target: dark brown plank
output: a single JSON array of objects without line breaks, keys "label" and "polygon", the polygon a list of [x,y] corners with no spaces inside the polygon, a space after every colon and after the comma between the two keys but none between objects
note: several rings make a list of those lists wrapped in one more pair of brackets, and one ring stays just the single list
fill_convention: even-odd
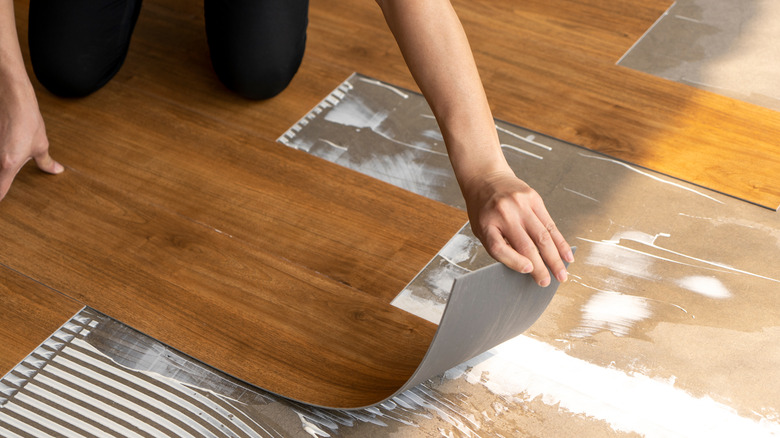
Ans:
[{"label": "dark brown plank", "polygon": [[0,377],[8,372],[80,310],[83,305],[51,289],[0,264],[0,315],[0,337],[2,344],[0,351]]}]

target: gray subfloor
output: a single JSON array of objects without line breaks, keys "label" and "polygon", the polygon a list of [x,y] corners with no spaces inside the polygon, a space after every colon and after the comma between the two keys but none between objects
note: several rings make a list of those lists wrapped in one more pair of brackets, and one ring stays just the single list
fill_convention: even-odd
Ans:
[{"label": "gray subfloor", "polygon": [[678,0],[620,61],[621,65],[772,109],[780,111],[780,47],[780,3],[775,0]]}]

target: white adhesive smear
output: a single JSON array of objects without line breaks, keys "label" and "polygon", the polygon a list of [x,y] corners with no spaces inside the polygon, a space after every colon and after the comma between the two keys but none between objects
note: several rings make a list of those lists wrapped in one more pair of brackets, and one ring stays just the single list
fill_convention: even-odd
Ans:
[{"label": "white adhesive smear", "polygon": [[367,108],[361,101],[355,100],[342,100],[339,105],[335,107],[325,115],[324,119],[331,122],[347,126],[359,128],[367,128],[375,130],[386,120],[388,116],[387,112],[374,112]]},{"label": "white adhesive smear", "polygon": [[579,155],[586,158],[594,159],[611,162],[619,165],[630,170],[660,182],[671,185],[680,189],[688,191],[716,202],[722,204],[723,202],[713,197],[690,188],[681,184],[676,183],[658,177],[654,175],[640,170],[630,165],[616,160],[590,154],[580,153]]},{"label": "white adhesive smear", "polygon": [[358,79],[362,82],[368,83],[377,86],[387,89],[393,92],[399,96],[405,99],[409,99],[409,94],[406,93],[397,88],[383,82],[377,80],[361,77]]},{"label": "white adhesive smear", "polygon": [[[651,273],[651,267],[654,263],[654,259],[642,253],[631,251],[619,245],[620,237],[625,238],[622,232],[614,236],[609,241],[595,242],[593,243],[604,243],[601,245],[595,245],[588,254],[585,260],[586,264],[608,268],[626,275],[631,276],[649,279],[656,279],[655,275]],[[646,235],[642,233],[633,237],[640,237],[644,239]],[[582,240],[590,241],[588,239],[579,238]]]},{"label": "white adhesive smear", "polygon": [[704,276],[688,276],[677,281],[677,284],[681,287],[710,298],[722,299],[729,298],[732,296],[729,290],[725,287],[721,281],[714,277]]},{"label": "white adhesive smear", "polygon": [[447,372],[446,377],[453,379],[462,377],[472,384],[481,384],[504,399],[518,403],[538,399],[550,406],[558,405],[561,409],[607,422],[615,431],[640,433],[648,437],[765,437],[780,436],[780,424],[766,419],[754,420],[739,416],[735,410],[708,397],[697,398],[683,390],[675,387],[672,381],[656,380],[641,374],[629,374],[616,369],[601,367],[573,357],[543,342],[524,336],[519,336]]},{"label": "white adhesive smear", "polygon": [[642,297],[627,295],[612,291],[599,291],[591,297],[583,307],[583,320],[580,326],[571,335],[575,337],[585,337],[590,336],[602,330],[608,330],[617,336],[624,336],[628,334],[632,326],[637,322],[648,318],[652,315],[648,300]]},{"label": "white adhesive smear", "polygon": [[[727,272],[743,274],[775,282],[780,283],[780,279],[773,278],[735,268],[725,264],[695,257],[679,252],[668,249],[655,244],[655,240],[659,237],[670,237],[670,235],[665,233],[661,233],[654,236],[642,232],[630,231],[616,234],[612,239],[599,241],[578,237],[576,239],[599,245],[604,245],[616,248],[614,255],[617,256],[620,250],[676,264],[695,267],[712,271],[721,272]],[[698,264],[687,263],[676,260],[647,253],[620,245],[621,240],[633,241],[647,245],[652,248],[663,251],[669,254],[687,259]],[[612,268],[616,270],[620,270],[620,264],[611,262],[607,259],[602,258],[606,264],[600,265]],[[610,254],[610,251],[603,254]],[[600,260],[597,257],[593,260]]]},{"label": "white adhesive smear", "polygon": [[544,149],[551,152],[552,148],[549,146],[535,141],[535,136],[532,134],[525,136],[520,135],[514,132],[496,125],[496,129],[500,132],[504,133],[516,138],[533,145]]},{"label": "white adhesive smear", "polygon": [[464,234],[458,233],[450,240],[440,252],[439,255],[450,263],[454,264],[458,264],[467,260],[473,259],[480,244],[478,241]]},{"label": "white adhesive smear", "polygon": [[422,298],[414,295],[411,290],[405,289],[390,303],[392,305],[435,324],[439,324],[441,320],[446,304],[436,302],[430,299]]}]

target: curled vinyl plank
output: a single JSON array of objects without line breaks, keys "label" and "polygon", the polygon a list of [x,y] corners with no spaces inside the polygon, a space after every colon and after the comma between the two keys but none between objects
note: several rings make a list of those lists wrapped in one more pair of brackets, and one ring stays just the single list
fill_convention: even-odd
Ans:
[{"label": "curled vinyl plank", "polygon": [[409,379],[392,394],[365,406],[344,405],[340,406],[321,406],[327,408],[350,409],[363,409],[380,405],[459,364],[471,359],[524,332],[540,317],[551,301],[559,285],[551,274],[552,283],[546,288],[538,286],[529,274],[520,274],[498,262],[455,279],[439,326],[423,359]]}]

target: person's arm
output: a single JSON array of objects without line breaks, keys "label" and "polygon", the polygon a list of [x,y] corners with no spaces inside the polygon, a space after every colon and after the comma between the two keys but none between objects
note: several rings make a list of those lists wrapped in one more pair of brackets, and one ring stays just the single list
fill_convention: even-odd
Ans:
[{"label": "person's arm", "polygon": [[15,25],[13,0],[0,0],[0,201],[5,197],[15,176],[27,161],[34,159],[40,169],[49,173],[56,174],[64,171],[63,167],[49,156],[48,150],[49,146],[44,124],[33,88],[25,69]]},{"label": "person's arm", "polygon": [[548,213],[539,195],[525,183],[516,177],[504,158],[491,112],[466,35],[454,10],[448,0],[377,0],[414,78],[431,107],[443,134],[451,162],[466,202],[472,229],[492,257],[518,272],[531,273],[539,285],[547,286],[550,280],[545,262],[560,282],[568,278],[563,260],[573,261],[572,251]]}]

